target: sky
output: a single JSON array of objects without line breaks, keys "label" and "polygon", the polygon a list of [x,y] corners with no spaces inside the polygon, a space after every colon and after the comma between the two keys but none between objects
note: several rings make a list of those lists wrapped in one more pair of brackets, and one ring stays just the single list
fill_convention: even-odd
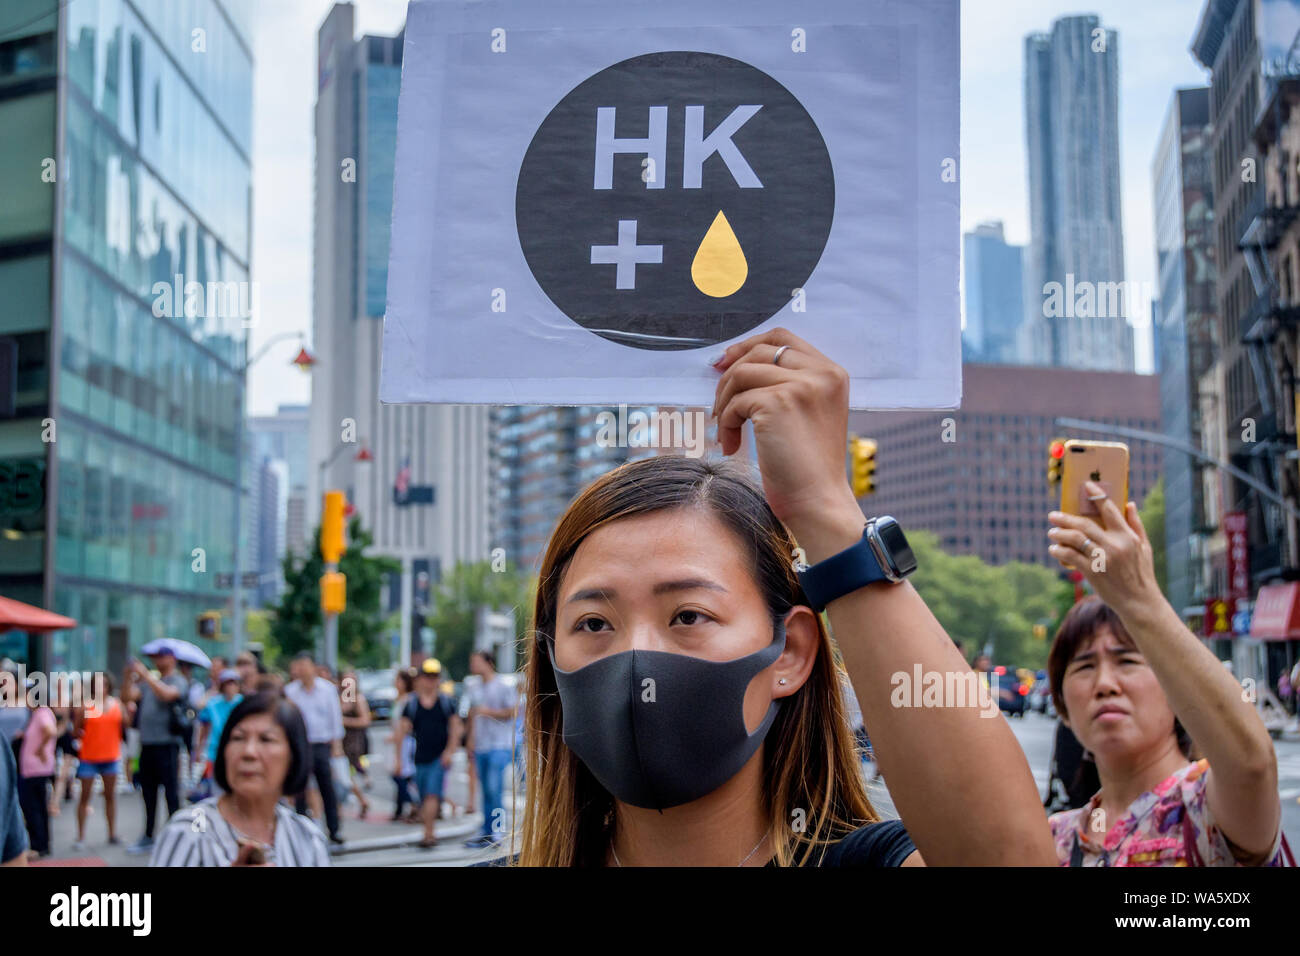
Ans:
[{"label": "sky", "polygon": [[[1029,237],[1023,101],[1023,38],[1030,32],[1049,30],[1054,19],[1069,15],[1098,13],[1104,26],[1120,33],[1120,150],[1127,279],[1155,284],[1155,264],[1151,163],[1175,88],[1206,85],[1209,77],[1188,51],[1205,0],[1101,0],[1080,6],[1055,0],[963,0],[961,34],[961,228],[966,232],[984,220],[1002,219],[1009,243],[1025,244]],[[312,332],[313,117],[316,87],[316,32],[333,4],[331,0],[263,0],[256,4],[254,107],[254,227],[253,278],[259,284],[261,323],[252,332],[250,354],[255,355],[269,338],[287,332]],[[310,400],[310,377],[287,368],[299,345],[292,339],[274,344],[250,371],[249,413],[272,414],[280,404],[305,403]],[[405,21],[406,0],[356,0],[357,32],[394,35]],[[1146,316],[1137,319],[1138,370],[1150,370],[1150,334]]]}]

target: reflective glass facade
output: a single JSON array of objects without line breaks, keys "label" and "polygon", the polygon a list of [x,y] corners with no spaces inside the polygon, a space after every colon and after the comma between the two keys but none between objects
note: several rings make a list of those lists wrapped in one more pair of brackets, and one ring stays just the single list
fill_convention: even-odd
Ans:
[{"label": "reflective glass facade", "polygon": [[[366,160],[364,225],[365,235],[365,315],[380,318],[385,314],[396,139],[397,105],[401,73],[400,59],[396,65],[368,64],[366,71],[366,121],[363,135],[366,139],[364,156]],[[384,38],[370,37],[372,41],[390,42]]]},{"label": "reflective glass facade", "polygon": [[[228,592],[216,588],[216,576],[234,570],[236,460],[247,324],[256,300],[249,282],[252,72],[249,3],[222,0],[81,0],[61,6],[67,73],[63,78],[44,66],[57,46],[56,14],[39,23],[45,32],[0,45],[0,123],[22,133],[0,142],[0,171],[41,169],[40,157],[54,158],[58,124],[65,135],[56,178],[43,189],[20,190],[26,202],[0,205],[0,351],[15,342],[20,373],[11,399],[0,399],[0,592],[75,617],[78,629],[54,635],[49,668],[89,668],[106,664],[108,627],[126,625],[132,648],[162,635],[194,640],[198,612],[228,607]],[[53,0],[16,0],[15,23],[55,6]]]}]

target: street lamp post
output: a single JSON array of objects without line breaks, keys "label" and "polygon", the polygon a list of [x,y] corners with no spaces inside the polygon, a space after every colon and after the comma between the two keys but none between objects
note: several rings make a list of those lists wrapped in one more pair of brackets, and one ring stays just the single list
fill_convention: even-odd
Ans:
[{"label": "street lamp post", "polygon": [[255,355],[243,363],[239,370],[241,383],[236,432],[236,487],[235,512],[234,571],[232,585],[233,622],[232,627],[232,657],[237,657],[244,647],[244,622],[242,609],[242,502],[244,487],[242,468],[245,424],[245,401],[248,369],[266,355],[271,346],[289,338],[304,339],[306,334],[299,331],[283,333],[269,339]]}]

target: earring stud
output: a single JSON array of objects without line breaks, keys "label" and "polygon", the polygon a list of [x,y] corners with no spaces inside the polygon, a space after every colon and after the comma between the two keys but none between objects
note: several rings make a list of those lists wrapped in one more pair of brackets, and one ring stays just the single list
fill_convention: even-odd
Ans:
[{"label": "earring stud", "polygon": [[778,682],[781,685],[785,685],[788,681],[784,678],[780,678]]}]

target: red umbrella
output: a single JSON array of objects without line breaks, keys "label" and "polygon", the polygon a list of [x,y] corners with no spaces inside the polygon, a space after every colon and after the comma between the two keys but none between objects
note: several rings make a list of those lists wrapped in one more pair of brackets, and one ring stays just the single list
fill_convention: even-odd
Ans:
[{"label": "red umbrella", "polygon": [[77,626],[77,622],[73,619],[44,610],[18,601],[0,596],[0,633],[12,630],[20,630],[35,632],[69,629]]}]

